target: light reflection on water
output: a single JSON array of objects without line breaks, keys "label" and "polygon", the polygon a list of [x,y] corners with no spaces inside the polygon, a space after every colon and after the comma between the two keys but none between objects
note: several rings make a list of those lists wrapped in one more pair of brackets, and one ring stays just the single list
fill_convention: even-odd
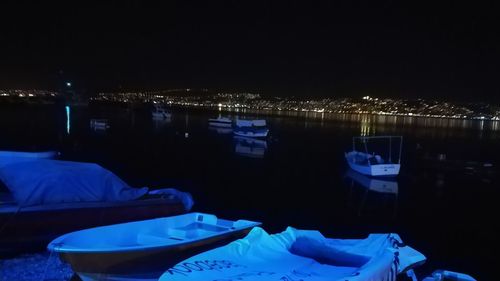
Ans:
[{"label": "light reflection on water", "polygon": [[340,121],[368,123],[375,125],[390,125],[441,128],[453,128],[472,129],[496,131],[500,130],[500,121],[496,120],[479,120],[465,119],[443,118],[424,117],[414,116],[383,115],[363,114],[332,113],[318,112],[283,111],[255,110],[243,109],[239,111],[232,111],[236,113],[240,112],[250,114],[263,115],[261,116],[268,115],[284,117],[297,117],[309,119]]}]

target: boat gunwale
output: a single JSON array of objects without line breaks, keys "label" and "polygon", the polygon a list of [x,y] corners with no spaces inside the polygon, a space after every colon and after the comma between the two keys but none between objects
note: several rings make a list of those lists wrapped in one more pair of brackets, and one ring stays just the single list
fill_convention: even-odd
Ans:
[{"label": "boat gunwale", "polygon": [[108,208],[147,205],[159,205],[165,203],[172,205],[182,204],[180,200],[164,198],[149,198],[147,199],[140,199],[129,201],[125,201],[103,202],[99,201],[89,202],[69,202],[27,206],[23,207],[14,202],[10,202],[0,203],[0,214],[12,213],[17,211],[26,212],[47,212],[63,210],[92,209],[90,208]]}]

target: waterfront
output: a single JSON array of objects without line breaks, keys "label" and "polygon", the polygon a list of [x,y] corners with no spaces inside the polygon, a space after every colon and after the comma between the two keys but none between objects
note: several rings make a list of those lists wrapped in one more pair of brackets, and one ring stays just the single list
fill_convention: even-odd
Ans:
[{"label": "waterfront", "polygon": [[[264,228],[270,232],[278,232],[290,225],[298,228],[317,229],[326,235],[337,237],[361,237],[372,232],[396,232],[410,245],[425,254],[429,260],[422,270],[442,268],[468,273],[480,280],[488,280],[493,271],[487,267],[495,261],[490,249],[499,233],[495,227],[495,205],[497,198],[498,177],[496,170],[500,157],[500,151],[496,148],[500,135],[496,121],[464,120],[363,115],[340,115],[336,118],[325,118],[320,112],[308,116],[266,116],[272,136],[263,143],[252,144],[242,143],[225,130],[210,130],[207,120],[218,115],[217,111],[176,109],[170,120],[153,121],[148,113],[134,112],[120,108],[71,108],[69,125],[64,119],[64,112],[54,112],[51,108],[35,107],[30,109],[20,108],[3,108],[0,112],[1,149],[59,149],[64,160],[96,162],[109,169],[134,186],[166,187],[173,186],[192,193],[195,203],[193,210],[217,214],[221,217],[250,219],[264,222]],[[346,175],[347,167],[343,155],[351,146],[351,137],[357,135],[404,135],[402,172],[395,183],[398,193],[385,193],[369,192]],[[451,171],[437,167],[433,170],[417,159],[419,154],[446,154],[449,159],[492,162],[494,171]],[[109,118],[111,129],[102,132],[89,130],[89,118]],[[252,153],[242,153],[242,146],[259,148]],[[226,113],[233,117],[240,113]]]}]

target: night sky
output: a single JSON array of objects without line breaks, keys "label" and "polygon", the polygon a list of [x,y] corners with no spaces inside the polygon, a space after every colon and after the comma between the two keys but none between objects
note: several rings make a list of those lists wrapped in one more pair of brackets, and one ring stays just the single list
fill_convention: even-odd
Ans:
[{"label": "night sky", "polygon": [[107,1],[103,3],[64,1],[39,1],[35,3],[20,1],[8,1],[0,4],[0,88],[28,88],[55,89],[61,71],[78,87],[98,91],[122,89],[161,89],[182,87],[233,90],[246,90],[273,95],[326,96],[334,97],[371,95],[384,97],[433,98],[455,100],[488,101],[500,101],[500,63],[499,8],[490,4],[479,4],[474,1],[435,1],[425,4],[420,1],[372,1],[365,3],[354,1],[344,1],[349,4],[328,4],[288,3],[248,1],[206,1],[195,4],[190,1],[122,1]]}]

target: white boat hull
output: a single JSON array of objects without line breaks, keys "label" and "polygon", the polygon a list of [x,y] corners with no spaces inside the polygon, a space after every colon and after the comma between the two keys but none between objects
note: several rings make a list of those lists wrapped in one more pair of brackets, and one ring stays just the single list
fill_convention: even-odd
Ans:
[{"label": "white boat hull", "polygon": [[400,169],[400,164],[390,163],[385,163],[378,155],[374,156],[369,154],[356,151],[352,151],[345,154],[346,160],[351,169],[362,174],[370,176],[379,177],[387,177],[398,176]]},{"label": "white boat hull", "polygon": [[393,176],[397,176],[399,173],[400,168],[400,164],[380,164],[365,166],[367,165],[359,165],[348,161],[350,168],[362,174],[370,176],[385,177],[383,176],[389,177]]}]

